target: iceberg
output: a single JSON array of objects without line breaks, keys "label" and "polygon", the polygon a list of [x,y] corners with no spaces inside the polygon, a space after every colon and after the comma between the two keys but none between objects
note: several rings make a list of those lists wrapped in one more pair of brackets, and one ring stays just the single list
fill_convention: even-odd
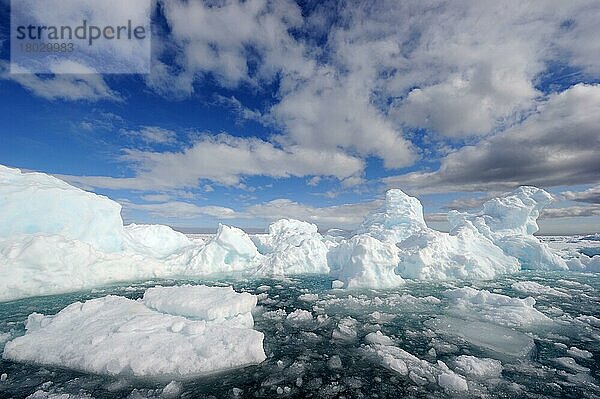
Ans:
[{"label": "iceberg", "polygon": [[7,301],[32,296],[56,294],[91,288],[121,281],[129,281],[162,277],[167,277],[173,273],[168,267],[159,261],[142,255],[111,252],[102,252],[90,244],[77,240],[71,240],[61,235],[51,234],[34,234],[0,239],[0,301]]},{"label": "iceberg", "polygon": [[124,246],[126,251],[145,254],[155,258],[164,258],[192,244],[197,245],[203,241],[193,243],[188,237],[183,234],[172,229],[171,227],[163,225],[145,225],[132,224],[124,226]]},{"label": "iceberg", "polygon": [[422,205],[418,199],[409,196],[399,189],[391,189],[386,192],[385,203],[378,209],[369,214],[362,223],[360,227],[354,232],[354,235],[364,234],[369,235],[381,241],[388,241],[394,243],[400,242],[407,238],[411,235],[427,228],[424,218]]},{"label": "iceberg", "polygon": [[261,256],[249,236],[239,228],[219,224],[216,234],[206,245],[193,245],[171,255],[165,259],[166,263],[179,270],[180,275],[191,276],[200,276],[219,273],[228,273],[241,272],[255,267]]},{"label": "iceberg", "polygon": [[[231,322],[239,312],[247,310],[250,304],[256,301],[243,294],[237,294],[217,288],[184,286],[186,287],[158,287],[147,291],[148,297],[138,301],[113,295],[71,304],[55,315],[48,316],[34,313],[28,317],[25,334],[6,343],[2,358],[22,362],[31,362],[62,367],[99,374],[145,377],[178,377],[211,373],[260,363],[266,358],[263,348],[263,333],[254,330],[243,321],[238,324]],[[211,301],[201,298],[190,298],[178,306],[175,300],[201,293],[215,301],[224,298],[226,305],[215,310]],[[194,319],[171,314],[167,310],[173,310],[177,313],[192,313],[200,319]]]},{"label": "iceberg", "polygon": [[285,276],[309,273],[328,274],[336,280],[335,287],[358,288],[391,288],[401,286],[406,279],[432,280],[449,279],[490,279],[500,274],[517,272],[522,269],[570,269],[597,272],[600,256],[571,257],[567,262],[533,235],[538,229],[536,221],[541,209],[553,199],[547,192],[534,187],[522,187],[504,196],[487,201],[478,213],[449,212],[450,233],[444,233],[429,228],[424,221],[422,203],[398,189],[389,190],[381,207],[370,213],[350,238],[339,235],[322,236],[314,224],[292,219],[282,219],[271,224],[267,233],[250,236],[236,227],[220,225],[215,235],[205,243],[202,239],[192,239],[164,225],[123,225],[119,204],[105,197],[76,188],[54,177],[39,173],[24,173],[19,170],[0,166],[0,233],[0,300],[11,300],[27,296],[60,293],[116,282],[156,278],[204,276],[218,274],[241,275],[246,277]]},{"label": "iceberg", "polygon": [[500,274],[516,272],[520,270],[519,260],[509,254],[488,237],[484,235],[468,220],[458,225],[449,233],[443,233],[427,227],[423,215],[422,207],[418,199],[411,197],[398,189],[392,189],[387,192],[384,204],[368,216],[352,238],[340,241],[337,246],[330,249],[328,257],[332,276],[344,282],[346,287],[390,288],[400,285],[405,278],[427,280],[450,279],[490,279]]},{"label": "iceberg", "polygon": [[252,239],[257,246],[259,252],[265,256],[257,272],[261,275],[272,276],[282,276],[292,274],[317,273],[324,274],[330,273],[327,258],[328,249],[323,237],[318,231],[316,225],[306,222],[290,219],[280,219],[269,226],[267,235],[253,235]]},{"label": "iceberg", "polygon": [[398,248],[392,243],[381,241],[367,234],[362,234],[353,237],[349,240],[343,242],[329,252],[328,256],[332,276],[342,282],[346,288],[367,288],[371,287],[388,288],[394,288],[404,283],[403,278],[395,272],[399,262],[398,253]]},{"label": "iceberg", "polygon": [[399,244],[399,264],[397,270],[399,274],[406,278],[426,280],[449,279],[491,279],[500,274],[513,273],[520,270],[519,263],[516,258],[507,255],[491,241],[477,232],[473,227],[465,225],[448,234],[431,229],[426,229],[413,235]]},{"label": "iceberg", "polygon": [[41,173],[24,173],[19,170],[0,165],[0,234],[1,238],[11,238],[17,235],[41,233],[55,234],[87,243],[100,250],[110,252],[121,251],[123,244],[123,223],[121,217],[121,206],[108,198],[76,188],[57,178]]},{"label": "iceberg", "polygon": [[473,226],[484,236],[488,238],[508,255],[518,259],[522,269],[566,270],[567,266],[564,260],[551,250],[548,245],[539,241],[533,234],[538,231],[537,219],[542,209],[552,202],[552,196],[542,189],[529,186],[523,186],[502,197],[492,199],[484,203],[481,211],[475,214],[463,213],[456,211],[449,211],[448,216],[451,232],[462,227],[467,223]]}]

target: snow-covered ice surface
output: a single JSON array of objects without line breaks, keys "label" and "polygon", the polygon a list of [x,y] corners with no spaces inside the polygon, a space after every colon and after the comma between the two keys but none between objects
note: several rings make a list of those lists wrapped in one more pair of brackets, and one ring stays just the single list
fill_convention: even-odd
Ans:
[{"label": "snow-covered ice surface", "polygon": [[[262,343],[263,333],[253,330],[252,316],[248,313],[256,304],[256,298],[247,293],[237,294],[229,287],[188,286],[179,287],[162,287],[150,288],[141,300],[134,300],[121,296],[111,295],[71,304],[55,315],[30,314],[25,325],[26,334],[5,343],[3,357],[10,360],[50,365],[99,374],[168,378],[211,373],[259,363],[265,359]],[[199,300],[195,298],[188,299],[190,295],[200,295]],[[215,302],[224,304],[220,307],[214,306]],[[182,313],[193,318],[181,317]]]},{"label": "snow-covered ice surface", "polygon": [[[244,368],[205,376],[144,378],[92,374],[56,366],[4,360],[0,363],[0,374],[6,373],[6,380],[0,383],[0,397],[24,398],[37,392],[38,397],[59,397],[62,393],[76,397],[110,398],[119,397],[263,397],[368,398],[428,397],[551,398],[592,398],[600,396],[600,275],[555,271],[525,271],[479,282],[433,281],[406,281],[402,286],[384,290],[360,289],[349,290],[331,289],[333,278],[326,275],[309,275],[277,280],[264,279],[158,280],[100,288],[75,293],[23,299],[0,304],[0,346],[26,333],[24,327],[29,313],[56,314],[73,303],[112,295],[129,300],[151,313],[184,315],[192,322],[211,320],[227,321],[237,314],[244,314],[253,303],[246,297],[230,300],[229,284],[237,291],[257,295],[258,305],[253,312],[254,329],[264,334],[265,362]],[[211,315],[197,310],[207,305],[201,298],[202,284],[221,287],[222,306]],[[185,286],[180,296],[168,291],[173,284]],[[140,367],[153,368],[152,357],[140,360]],[[147,290],[158,285],[164,288]]]}]

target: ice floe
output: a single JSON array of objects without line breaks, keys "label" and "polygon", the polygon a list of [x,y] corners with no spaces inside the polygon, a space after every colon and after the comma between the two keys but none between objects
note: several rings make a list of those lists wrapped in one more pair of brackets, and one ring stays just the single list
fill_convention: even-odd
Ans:
[{"label": "ice floe", "polygon": [[165,287],[157,286],[146,290],[143,297],[144,304],[148,307],[163,313],[182,316],[199,320],[204,320],[211,323],[217,323],[252,328],[254,324],[251,312],[257,303],[257,296],[247,293],[236,293],[232,287],[210,287],[203,285],[184,285]]},{"label": "ice floe", "polygon": [[503,370],[501,362],[495,359],[487,358],[480,358],[468,355],[459,355],[454,361],[454,366],[456,371],[471,378],[478,379],[499,378]]},{"label": "ice floe", "polygon": [[[15,361],[40,363],[100,374],[161,377],[205,374],[260,363],[266,358],[263,348],[263,334],[252,329],[246,318],[235,321],[240,312],[246,312],[255,301],[244,294],[238,294],[218,288],[184,286],[150,289],[144,300],[135,300],[113,295],[71,304],[55,315],[30,314],[26,324],[26,334],[6,343],[2,357]],[[215,301],[222,300],[225,306],[217,307],[213,301],[199,298],[186,298],[198,294],[214,297]],[[195,315],[198,319],[183,317],[178,314]],[[176,300],[186,299],[180,306]]]},{"label": "ice floe", "polygon": [[536,302],[534,298],[528,297],[523,299],[510,297],[505,295],[493,293],[486,290],[478,290],[471,287],[465,287],[445,291],[444,294],[450,301],[450,306],[447,313],[468,318],[492,323],[508,327],[527,329],[538,327],[552,323],[552,320],[544,314],[537,310],[534,306]]},{"label": "ice floe", "polygon": [[463,391],[468,391],[468,387],[467,382],[464,378],[448,368],[446,364],[440,361],[436,363],[431,363],[426,360],[419,358],[399,347],[389,344],[391,339],[385,341],[383,334],[377,338],[377,343],[373,342],[364,349],[365,354],[372,357],[384,367],[403,376],[407,376],[417,385],[437,384],[445,390],[458,392]]}]

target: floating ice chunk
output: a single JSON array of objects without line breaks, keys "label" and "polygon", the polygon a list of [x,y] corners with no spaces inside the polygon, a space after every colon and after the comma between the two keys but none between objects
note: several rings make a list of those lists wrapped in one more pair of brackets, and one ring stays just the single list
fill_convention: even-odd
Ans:
[{"label": "floating ice chunk", "polygon": [[286,322],[291,325],[297,326],[304,325],[313,321],[313,316],[311,312],[301,309],[297,309],[286,316]]},{"label": "floating ice chunk", "polygon": [[334,280],[332,283],[332,289],[340,289],[344,287],[344,282],[339,280]]},{"label": "floating ice chunk", "polygon": [[287,313],[284,309],[276,309],[278,310],[268,311],[262,314],[262,317],[266,319],[275,320],[280,320],[286,317]]},{"label": "floating ice chunk", "polygon": [[568,357],[561,357],[553,359],[554,362],[567,369],[570,371],[577,373],[586,373],[590,371],[590,369],[580,365],[572,358]]},{"label": "floating ice chunk", "polygon": [[251,312],[257,302],[257,297],[248,293],[236,293],[232,287],[210,287],[203,285],[184,285],[180,286],[163,287],[159,286],[147,289],[143,297],[144,304],[148,307],[164,313],[224,324],[248,328],[252,328],[254,323]]},{"label": "floating ice chunk", "polygon": [[41,173],[23,173],[19,170],[0,165],[0,233],[0,237],[13,237],[20,234],[33,234],[38,233],[57,234],[87,243],[100,250],[111,252],[122,250],[123,224],[120,213],[121,206],[108,198],[76,188],[52,176]]},{"label": "floating ice chunk", "polygon": [[501,362],[497,360],[488,358],[478,358],[474,356],[465,355],[461,355],[454,360],[455,370],[460,373],[471,378],[478,379],[483,379],[496,378],[500,377],[503,368]]},{"label": "floating ice chunk", "polygon": [[591,326],[600,328],[600,318],[590,315],[581,315],[576,317],[576,320],[589,324]]},{"label": "floating ice chunk", "polygon": [[361,225],[354,233],[355,235],[362,234],[367,234],[381,241],[386,241],[394,243],[400,242],[407,238],[414,233],[418,232],[427,227],[424,220],[422,205],[418,199],[409,196],[399,189],[391,189],[386,192],[386,197],[383,206],[368,215]]},{"label": "floating ice chunk", "polygon": [[468,391],[468,385],[466,380],[462,377],[457,374],[453,373],[443,373],[438,376],[438,384],[443,388],[448,391],[453,391],[457,392]]},{"label": "floating ice chunk", "polygon": [[398,264],[398,249],[393,243],[383,242],[368,235],[358,235],[332,249],[328,256],[331,269],[331,274],[344,283],[347,288],[371,287],[384,288],[392,288],[403,284],[404,280],[394,272]]},{"label": "floating ice chunk", "polygon": [[600,233],[596,233],[594,234],[581,237],[581,240],[596,241],[600,241]]},{"label": "floating ice chunk", "polygon": [[101,298],[71,304],[52,317],[33,313],[29,316],[26,326],[26,334],[7,343],[2,357],[15,361],[32,362],[69,368],[93,373],[115,375],[152,376],[159,377],[192,375],[210,373],[262,362],[266,357],[262,346],[263,333],[247,328],[232,328],[216,323],[197,321],[158,312],[145,306],[144,302],[131,300],[123,297],[109,295]]},{"label": "floating ice chunk", "polygon": [[[389,294],[382,297],[377,296],[373,297],[369,297],[363,294],[357,296],[350,294],[343,296],[340,292],[340,296],[321,299],[317,302],[317,305],[329,312],[340,314],[350,314],[358,317],[371,312],[377,312],[372,315],[379,322],[388,322],[396,316],[390,313],[416,313],[431,312],[441,301],[433,296],[421,297],[416,297],[409,294]],[[380,313],[383,311],[387,313]]]},{"label": "floating ice chunk", "polygon": [[594,356],[593,355],[590,351],[580,349],[576,347],[570,347],[567,351],[568,354],[574,357],[580,358],[583,359],[590,359]]},{"label": "floating ice chunk", "polygon": [[382,366],[401,375],[407,375],[416,385],[438,384],[445,389],[455,391],[463,391],[467,389],[466,381],[461,377],[449,369],[441,360],[436,365],[425,360],[421,359],[398,347],[389,345],[372,344],[364,348],[365,353],[369,356],[373,356]]},{"label": "floating ice chunk", "polygon": [[577,257],[566,260],[569,270],[596,273],[600,273],[600,255],[596,255],[592,257],[582,254]]},{"label": "floating ice chunk", "polygon": [[463,317],[472,318],[505,326],[527,329],[543,325],[551,324],[552,320],[545,315],[534,308],[535,303],[535,299],[531,297],[523,299],[492,293],[486,290],[479,290],[469,287],[444,291],[444,295],[450,299],[451,306],[448,310],[449,313]]},{"label": "floating ice chunk", "polygon": [[547,295],[566,298],[570,298],[570,295],[557,289],[547,286],[531,281],[520,281],[512,284],[512,288],[516,290],[527,294],[540,295]]},{"label": "floating ice chunk", "polygon": [[180,382],[176,381],[171,381],[170,383],[165,386],[162,390],[161,395],[161,397],[166,398],[175,398],[180,397],[180,396],[182,389],[182,385]]},{"label": "floating ice chunk", "polygon": [[270,290],[271,288],[270,286],[266,285],[262,285],[258,287],[257,286],[256,291],[259,293],[264,293]]},{"label": "floating ice chunk", "polygon": [[535,346],[533,339],[527,335],[512,329],[484,322],[472,321],[465,320],[444,316],[440,316],[425,322],[426,326],[432,329],[442,336],[452,337],[461,341],[465,341],[477,347],[494,358],[506,359],[517,358],[527,358],[530,354]]},{"label": "floating ice chunk", "polygon": [[339,355],[334,355],[327,361],[327,365],[330,369],[335,370],[337,370],[342,369],[343,365],[341,359]]},{"label": "floating ice chunk", "polygon": [[332,338],[337,340],[348,341],[352,341],[356,339],[357,335],[358,324],[357,320],[351,317],[347,317],[340,320],[337,325],[332,334]]},{"label": "floating ice chunk", "polygon": [[306,293],[307,294],[303,294],[298,297],[299,300],[307,302],[316,302],[318,299],[319,298],[318,294],[314,294]]},{"label": "floating ice chunk", "polygon": [[380,331],[376,331],[368,334],[365,337],[365,342],[370,343],[368,344],[390,345],[394,345],[394,341],[389,337],[385,335]]},{"label": "floating ice chunk", "polygon": [[[124,227],[124,245],[126,250],[148,255],[157,258],[163,258],[183,248],[192,244],[192,241],[185,235],[172,229],[171,227],[163,225],[143,225],[131,224]],[[193,244],[198,245],[198,240]]]},{"label": "floating ice chunk", "polygon": [[94,399],[90,394],[84,392],[76,394],[64,393],[56,393],[44,391],[43,389],[39,389],[27,397],[26,399]]}]

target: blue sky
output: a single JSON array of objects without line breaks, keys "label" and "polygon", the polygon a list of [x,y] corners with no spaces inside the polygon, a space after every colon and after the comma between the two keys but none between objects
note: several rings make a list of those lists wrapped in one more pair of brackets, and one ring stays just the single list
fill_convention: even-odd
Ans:
[{"label": "blue sky", "polygon": [[350,228],[379,203],[386,188],[397,187],[421,198],[431,225],[441,227],[448,208],[473,209],[486,199],[522,184],[534,184],[555,194],[557,201],[540,222],[545,233],[598,232],[600,215],[600,51],[598,47],[600,6],[596,1],[494,4],[471,1],[366,2],[266,1],[179,2],[174,0],[154,2],[151,74],[17,75],[9,74],[9,5],[1,2],[0,108],[0,164],[55,174],[75,185],[108,196],[122,203],[126,222],[166,223],[177,227],[214,228],[219,222],[261,229],[275,218],[292,217],[312,221],[322,227]]}]

